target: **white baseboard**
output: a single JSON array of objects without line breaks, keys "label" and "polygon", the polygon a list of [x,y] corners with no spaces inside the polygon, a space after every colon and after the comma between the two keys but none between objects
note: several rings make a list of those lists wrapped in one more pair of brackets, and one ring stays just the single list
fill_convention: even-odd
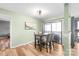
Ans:
[{"label": "white baseboard", "polygon": [[12,46],[11,48],[15,48],[23,45],[29,44],[35,42],[33,41],[28,41],[30,42],[20,44],[16,46]]}]

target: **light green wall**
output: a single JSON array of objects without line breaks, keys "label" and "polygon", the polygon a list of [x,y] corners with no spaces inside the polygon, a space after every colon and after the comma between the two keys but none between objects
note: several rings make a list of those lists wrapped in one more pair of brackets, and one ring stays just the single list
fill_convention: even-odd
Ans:
[{"label": "light green wall", "polygon": [[[34,40],[34,32],[36,32],[40,31],[41,26],[40,25],[40,21],[37,21],[37,20],[30,17],[23,16],[19,15],[15,15],[17,16],[14,16],[14,18],[12,22],[12,34],[13,38],[12,43],[13,41],[12,45],[15,46],[19,44],[27,44],[29,42],[33,42]],[[25,30],[24,28],[24,24],[25,20],[27,23],[31,23],[29,25],[35,28],[35,30]]]},{"label": "light green wall", "polygon": [[[0,13],[3,14],[10,15],[11,17],[10,29],[11,33],[11,47],[15,47],[20,45],[30,43],[28,42],[33,42],[34,40],[34,32],[42,31],[42,25],[43,23],[42,22],[38,20],[28,16],[22,15],[19,13],[12,12],[7,10],[1,9],[0,8]],[[35,30],[25,30],[24,27],[24,23],[25,21],[30,24],[27,24],[35,28]]]}]

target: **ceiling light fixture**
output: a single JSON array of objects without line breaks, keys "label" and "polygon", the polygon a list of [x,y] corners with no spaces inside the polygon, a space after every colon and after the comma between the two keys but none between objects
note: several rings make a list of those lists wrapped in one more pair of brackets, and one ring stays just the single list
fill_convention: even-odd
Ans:
[{"label": "ceiling light fixture", "polygon": [[32,12],[33,12],[34,16],[38,16],[39,17],[40,16],[44,16],[48,14],[48,11],[40,8],[34,8]]},{"label": "ceiling light fixture", "polygon": [[43,11],[39,10],[37,11],[40,16],[42,13],[42,12]]}]

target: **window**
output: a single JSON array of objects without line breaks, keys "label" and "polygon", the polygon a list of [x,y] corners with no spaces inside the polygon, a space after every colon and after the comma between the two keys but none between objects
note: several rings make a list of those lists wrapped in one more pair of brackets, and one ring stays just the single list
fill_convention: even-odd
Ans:
[{"label": "window", "polygon": [[55,32],[61,32],[61,22],[54,22],[56,23],[51,23],[45,24],[45,30],[44,28],[45,33],[52,32],[50,31]]},{"label": "window", "polygon": [[77,36],[79,36],[79,32],[78,31]]},{"label": "window", "polygon": [[61,32],[61,22],[55,22],[57,23],[52,23],[52,31]]},{"label": "window", "polygon": [[45,33],[51,32],[51,24],[45,24]]},{"label": "window", "polygon": [[56,23],[52,23],[52,31],[56,31]]},{"label": "window", "polygon": [[77,29],[79,29],[79,20],[77,23]]},{"label": "window", "polygon": [[[78,31],[79,29],[79,21],[77,21],[77,29]],[[78,38],[79,36],[79,31],[77,33]]]}]

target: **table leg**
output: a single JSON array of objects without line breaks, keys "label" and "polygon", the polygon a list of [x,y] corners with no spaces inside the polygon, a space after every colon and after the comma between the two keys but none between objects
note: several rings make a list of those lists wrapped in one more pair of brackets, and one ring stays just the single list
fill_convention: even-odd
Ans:
[{"label": "table leg", "polygon": [[35,36],[35,42],[34,43],[36,49],[36,34]]},{"label": "table leg", "polygon": [[50,52],[51,54],[51,48],[52,50],[51,43],[51,42],[49,42]]},{"label": "table leg", "polygon": [[42,51],[42,39],[41,41],[42,37],[41,35],[40,37],[40,45],[39,43],[40,47],[39,45],[40,51]]},{"label": "table leg", "polygon": [[46,42],[46,50],[48,53],[48,46],[47,48],[48,44]]}]

